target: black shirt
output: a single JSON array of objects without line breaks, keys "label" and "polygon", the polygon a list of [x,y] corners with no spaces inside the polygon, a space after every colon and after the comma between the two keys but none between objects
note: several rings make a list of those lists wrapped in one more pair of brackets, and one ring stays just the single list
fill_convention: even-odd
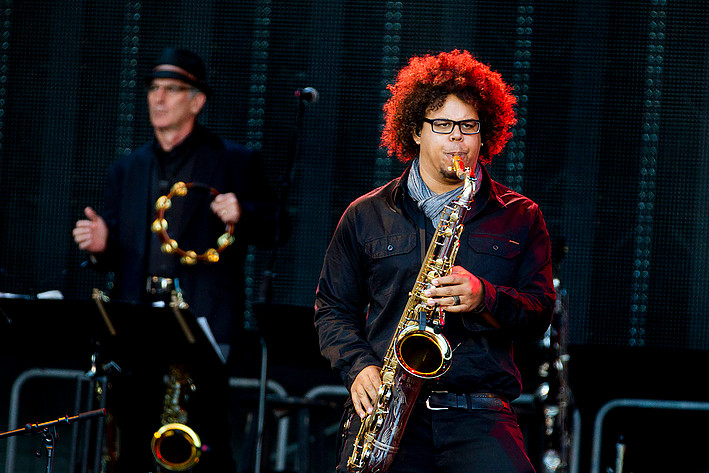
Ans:
[{"label": "black shirt", "polygon": [[[181,181],[186,183],[190,182],[196,159],[195,152],[201,143],[203,134],[200,126],[196,126],[194,130],[179,144],[169,151],[163,150],[156,138],[152,144],[155,155],[151,171],[151,186],[150,193],[151,197],[149,215],[155,215],[154,204],[160,196],[168,194],[175,183]],[[174,278],[178,272],[180,261],[175,256],[166,254],[161,251],[161,243],[157,235],[151,233],[149,239],[147,275]],[[171,208],[165,213],[169,215],[169,230],[172,235],[181,233],[186,223],[182,218],[185,199],[190,198],[186,196],[182,198],[173,198]]]}]

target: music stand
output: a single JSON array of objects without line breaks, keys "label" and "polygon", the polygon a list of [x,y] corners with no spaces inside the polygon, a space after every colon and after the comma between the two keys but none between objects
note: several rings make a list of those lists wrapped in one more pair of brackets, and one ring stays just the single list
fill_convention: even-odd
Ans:
[{"label": "music stand", "polygon": [[[151,305],[110,300],[95,290],[93,300],[52,300],[0,299],[0,308],[3,312],[3,323],[7,325],[3,330],[3,351],[7,351],[11,359],[26,360],[29,355],[37,357],[39,364],[56,364],[57,354],[63,359],[78,352],[87,367],[92,360],[94,364],[86,376],[93,376],[104,366],[144,368],[149,365],[154,372],[159,373],[158,383],[162,380],[162,369],[172,364],[183,364],[187,366],[199,366],[205,383],[212,378],[215,369],[224,366],[224,360],[205,319],[197,319],[185,305],[176,300],[166,307],[155,307]],[[102,370],[101,374],[113,377],[118,371]],[[159,411],[154,413],[157,422]],[[115,397],[116,402],[124,401]]]},{"label": "music stand", "polygon": [[108,300],[99,290],[94,290],[93,300],[39,300],[0,298],[0,308],[3,314],[2,346],[5,353],[22,358],[30,354],[45,356],[49,353],[56,359],[56,347],[61,345],[62,353],[72,352],[78,349],[86,352],[87,362],[92,349],[92,343],[103,343],[119,355],[123,352],[162,359],[183,358],[186,350],[202,362],[224,364],[224,359],[205,320],[196,318],[186,305],[176,303],[162,308],[146,304]]},{"label": "music stand", "polygon": [[[51,349],[60,346],[64,349],[75,349],[98,339],[105,337],[109,334],[105,325],[98,316],[94,303],[89,300],[27,299],[11,298],[0,298],[0,309],[2,313],[2,342],[3,350],[11,354],[16,353],[24,357],[29,353],[44,355],[43,348]],[[56,357],[56,351],[52,350],[52,356]]]},{"label": "music stand", "polygon": [[[210,458],[217,458],[225,452],[228,431],[225,413],[227,408],[228,382],[224,358],[205,319],[196,317],[175,293],[171,302],[165,306],[110,300],[97,293],[93,296],[101,318],[110,334],[105,341],[104,358],[116,363],[120,370],[120,375],[116,375],[109,404],[121,433],[120,455],[118,461],[131,468],[147,463],[149,456],[142,448],[144,439],[149,446],[150,436],[166,423],[160,416],[177,409],[190,415],[184,423],[194,428]],[[188,382],[180,381],[185,397],[172,398],[172,378],[165,384],[165,377],[174,370],[189,378]]]},{"label": "music stand", "polygon": [[104,339],[109,347],[109,352],[119,358],[138,358],[154,360],[158,362],[176,363],[186,361],[204,363],[207,367],[225,363],[225,361],[205,319],[197,319],[187,305],[175,300],[165,307],[158,307],[148,304],[110,300],[95,290],[93,297],[98,315],[103,324]]}]

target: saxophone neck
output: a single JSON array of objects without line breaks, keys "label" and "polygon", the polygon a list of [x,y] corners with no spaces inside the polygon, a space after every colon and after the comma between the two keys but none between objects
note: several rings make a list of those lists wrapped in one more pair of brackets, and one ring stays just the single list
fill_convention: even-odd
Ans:
[{"label": "saxophone neck", "polygon": [[453,167],[458,179],[463,180],[469,177],[471,171],[469,167],[465,167],[462,157],[457,155],[453,157]]},{"label": "saxophone neck", "polygon": [[474,172],[472,174],[468,173],[465,177],[464,186],[464,193],[466,196],[468,201],[472,201],[479,187],[479,183],[477,177]]}]

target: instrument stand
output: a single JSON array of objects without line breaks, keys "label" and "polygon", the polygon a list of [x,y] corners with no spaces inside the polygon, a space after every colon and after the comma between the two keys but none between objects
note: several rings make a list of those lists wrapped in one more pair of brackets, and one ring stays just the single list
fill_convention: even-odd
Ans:
[{"label": "instrument stand", "polygon": [[[68,424],[89,419],[95,417],[104,416],[106,412],[104,408],[91,411],[87,411],[71,417],[67,416],[60,418],[56,420],[42,423],[28,424],[23,428],[5,432],[0,434],[0,438],[9,437],[22,434],[24,435],[40,433],[42,437],[42,444],[46,454],[46,473],[52,473],[55,455],[55,448],[57,435],[55,426],[61,423]],[[42,447],[35,452],[37,457],[42,457]]]}]

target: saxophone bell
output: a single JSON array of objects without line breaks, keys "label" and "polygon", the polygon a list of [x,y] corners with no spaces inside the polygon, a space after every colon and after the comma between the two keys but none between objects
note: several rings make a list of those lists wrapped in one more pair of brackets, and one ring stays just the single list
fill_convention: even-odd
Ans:
[{"label": "saxophone bell", "polygon": [[452,352],[450,345],[445,337],[435,332],[432,327],[427,326],[422,330],[415,326],[410,326],[402,330],[397,341],[395,353],[400,364],[410,374],[417,377],[427,379],[441,376],[450,367]]},{"label": "saxophone bell", "polygon": [[193,429],[186,425],[188,416],[181,403],[187,399],[188,393],[193,387],[191,379],[183,366],[179,365],[172,365],[166,380],[167,387],[163,403],[163,412],[161,416],[162,427],[153,434],[151,442],[151,449],[156,462],[162,469],[170,471],[188,471],[199,462],[203,447],[200,438]]},{"label": "saxophone bell", "polygon": [[151,447],[156,461],[163,468],[169,471],[184,471],[188,470],[198,463],[202,450],[202,445],[199,437],[194,430],[184,424],[176,423],[171,423],[162,426],[158,431],[156,431],[151,442]]}]

